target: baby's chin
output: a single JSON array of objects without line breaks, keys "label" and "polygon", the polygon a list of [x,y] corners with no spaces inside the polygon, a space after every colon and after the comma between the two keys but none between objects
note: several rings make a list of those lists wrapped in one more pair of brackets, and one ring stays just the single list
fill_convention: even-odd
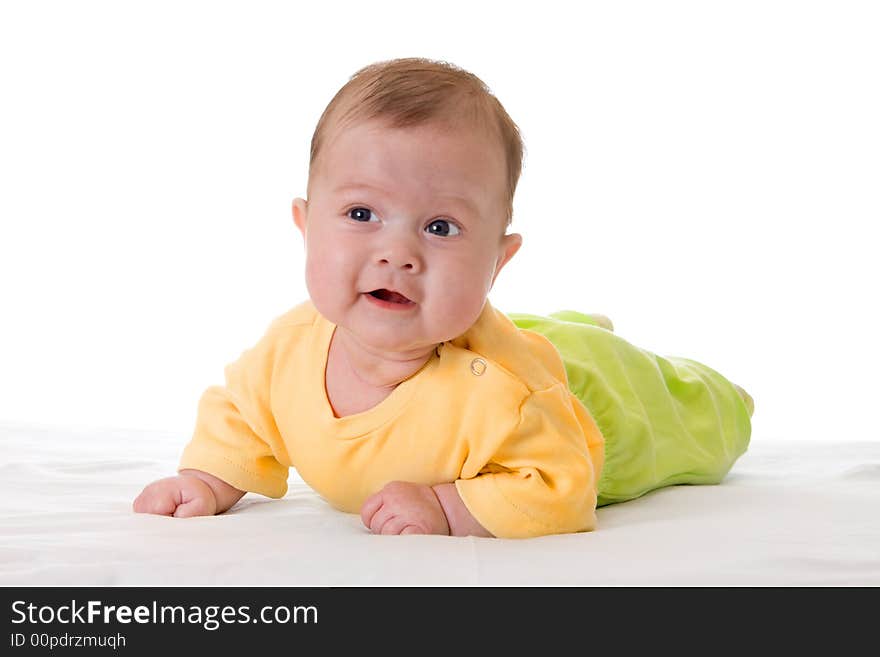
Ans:
[{"label": "baby's chin", "polygon": [[391,331],[376,327],[363,328],[356,325],[352,326],[344,326],[340,324],[358,343],[373,350],[391,354],[414,357],[419,355],[446,340],[432,333]]}]

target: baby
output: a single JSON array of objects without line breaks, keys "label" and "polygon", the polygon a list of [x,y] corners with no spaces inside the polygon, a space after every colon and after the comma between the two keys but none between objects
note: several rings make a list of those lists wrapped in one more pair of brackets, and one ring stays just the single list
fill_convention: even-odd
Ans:
[{"label": "baby", "polygon": [[184,517],[223,513],[249,491],[280,499],[286,492],[289,467],[336,508],[355,513],[373,533],[528,537],[595,529],[598,505],[631,499],[659,487],[676,483],[718,483],[746,448],[750,432],[751,398],[721,375],[691,360],[659,358],[618,338],[607,318],[566,311],[546,317],[501,314],[486,299],[497,277],[521,246],[521,235],[507,232],[524,150],[519,130],[498,101],[478,77],[444,62],[413,58],[376,63],[357,72],[328,104],[312,138],[307,196],[293,201],[293,220],[305,239],[308,299],[273,321],[260,341],[225,369],[225,386],[210,386],[200,399],[194,435],[182,454],[177,476],[150,483],[134,501],[134,511]]}]

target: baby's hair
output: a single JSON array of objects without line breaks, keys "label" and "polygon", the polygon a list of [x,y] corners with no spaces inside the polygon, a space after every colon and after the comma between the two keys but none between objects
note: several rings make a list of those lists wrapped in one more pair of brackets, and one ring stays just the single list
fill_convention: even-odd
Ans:
[{"label": "baby's hair", "polygon": [[359,121],[383,120],[392,128],[412,127],[433,123],[451,126],[476,128],[500,139],[507,164],[506,223],[511,224],[513,212],[513,198],[521,172],[525,147],[518,127],[485,83],[473,74],[450,63],[422,58],[401,58],[373,63],[357,71],[332,99],[320,117],[311,141],[309,175],[311,179],[322,148],[331,131]]}]

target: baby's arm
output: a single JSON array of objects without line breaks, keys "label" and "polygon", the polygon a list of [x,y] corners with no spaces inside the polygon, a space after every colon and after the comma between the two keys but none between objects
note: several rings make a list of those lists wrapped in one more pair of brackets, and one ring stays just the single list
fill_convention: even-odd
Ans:
[{"label": "baby's arm", "polygon": [[361,509],[362,522],[375,534],[435,534],[459,536],[470,535],[492,537],[473,517],[463,503],[454,485],[450,483],[432,486],[402,481],[392,481],[365,501]]},{"label": "baby's arm", "polygon": [[148,513],[178,517],[189,517],[220,514],[232,506],[246,493],[207,473],[193,469],[183,469],[178,476],[161,479],[148,485],[133,502],[133,510],[137,513]]},{"label": "baby's arm", "polygon": [[465,536],[469,535],[485,537],[495,537],[484,528],[472,515],[462,501],[454,483],[437,484],[432,487],[442,507],[450,529],[450,535],[457,536]]}]

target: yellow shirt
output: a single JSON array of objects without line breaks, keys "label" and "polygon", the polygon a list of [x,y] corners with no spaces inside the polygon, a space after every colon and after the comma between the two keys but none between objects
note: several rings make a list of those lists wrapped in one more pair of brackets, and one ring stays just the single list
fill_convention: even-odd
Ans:
[{"label": "yellow shirt", "polygon": [[390,481],[399,480],[431,485],[454,482],[464,504],[479,523],[497,537],[523,537],[591,530],[595,527],[596,488],[603,461],[603,437],[589,412],[568,388],[565,368],[555,346],[543,336],[517,327],[487,301],[477,321],[463,336],[441,344],[438,356],[373,408],[346,417],[335,417],[324,387],[329,344],[335,328],[307,300],[276,319],[258,343],[225,368],[226,386],[209,386],[200,399],[194,436],[185,449],[179,467],[207,471],[239,489],[277,498],[286,494],[288,469],[294,466],[302,479],[337,509],[358,514],[364,501]]}]

